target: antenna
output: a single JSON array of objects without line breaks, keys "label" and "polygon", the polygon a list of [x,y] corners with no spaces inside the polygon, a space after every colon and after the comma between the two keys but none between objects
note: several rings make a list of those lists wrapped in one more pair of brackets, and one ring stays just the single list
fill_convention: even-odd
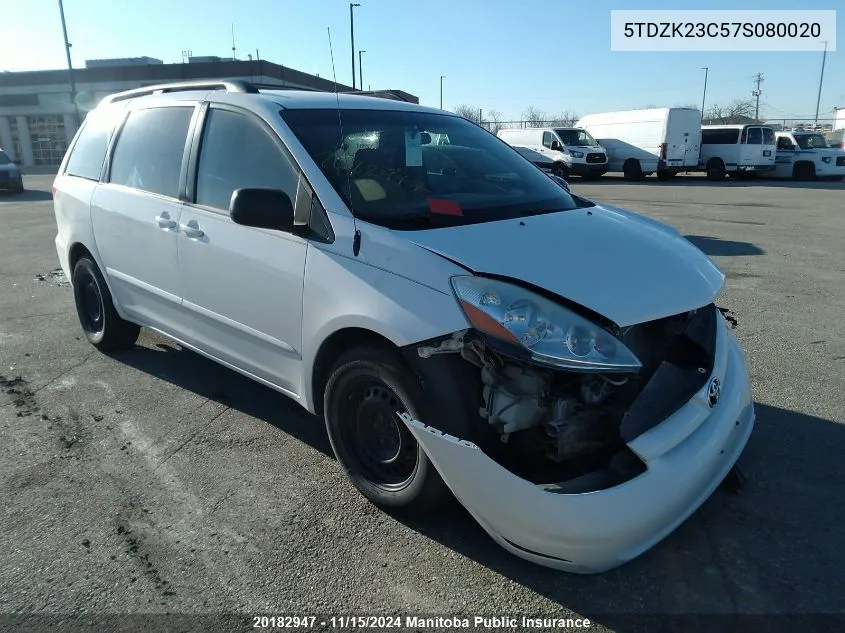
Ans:
[{"label": "antenna", "polygon": [[[344,137],[341,110],[339,100],[338,84],[337,84],[333,52],[330,27],[327,27],[333,76],[340,133],[340,141],[339,145],[342,146]],[[359,255],[361,243],[361,233],[357,228],[357,224],[354,211],[352,207],[352,185],[350,175],[350,171],[347,171],[347,185],[350,193],[349,198],[350,210],[352,211],[353,227],[353,254],[356,258]]]},{"label": "antenna", "polygon": [[235,39],[234,28],[234,24],[233,22],[231,26],[232,42],[232,57],[233,61],[236,61],[236,54]]}]

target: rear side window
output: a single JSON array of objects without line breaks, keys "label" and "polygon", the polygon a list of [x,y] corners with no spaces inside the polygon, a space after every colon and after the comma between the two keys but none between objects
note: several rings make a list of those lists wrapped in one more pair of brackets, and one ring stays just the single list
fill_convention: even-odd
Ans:
[{"label": "rear side window", "polygon": [[746,144],[752,144],[757,145],[762,144],[762,132],[761,128],[757,127],[750,127],[748,131]]},{"label": "rear side window", "polygon": [[184,150],[194,107],[163,107],[131,111],[119,135],[112,160],[110,182],[169,197],[178,198],[180,175]]},{"label": "rear side window", "polygon": [[734,129],[729,128],[725,129],[708,129],[702,130],[702,144],[736,144],[739,137],[739,129]]},{"label": "rear side window", "polygon": [[91,180],[99,181],[110,138],[113,132],[115,119],[103,113],[97,113],[87,117],[70,154],[65,171],[66,174]]},{"label": "rear side window", "polygon": [[762,129],[763,139],[763,145],[773,145],[775,142],[775,134],[773,128],[764,127],[760,129]]},{"label": "rear side window", "polygon": [[295,201],[298,179],[298,170],[284,154],[269,132],[257,121],[245,115],[226,110],[211,108],[205,126],[200,151],[196,191],[196,203],[222,210],[228,210],[232,194],[237,188],[256,187],[265,187],[283,190]]}]

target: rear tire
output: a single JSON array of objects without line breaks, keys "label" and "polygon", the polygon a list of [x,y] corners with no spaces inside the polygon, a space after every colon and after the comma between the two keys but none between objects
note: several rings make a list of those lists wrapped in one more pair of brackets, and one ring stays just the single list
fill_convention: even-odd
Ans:
[{"label": "rear tire", "polygon": [[72,283],[75,302],[80,323],[87,340],[100,350],[106,352],[129,348],[133,346],[140,332],[140,326],[122,319],[117,313],[108,287],[96,263],[89,256],[84,256],[77,261],[72,274]]},{"label": "rear tire", "polygon": [[395,411],[403,411],[420,421],[434,420],[433,425],[444,432],[464,438],[468,435],[469,421],[454,403],[446,403],[449,408],[437,404],[443,400],[443,394],[426,392],[416,374],[410,370],[397,350],[379,347],[358,347],[344,354],[335,364],[324,393],[324,417],[331,445],[339,462],[355,487],[375,505],[418,516],[430,513],[450,498],[448,489],[422,448]]},{"label": "rear tire", "polygon": [[644,175],[639,161],[635,159],[629,158],[623,163],[623,175],[626,180],[635,181],[644,179]]},{"label": "rear tire", "polygon": [[815,180],[816,176],[815,172],[815,168],[813,164],[808,162],[798,162],[793,169],[793,178],[802,181],[808,181]]},{"label": "rear tire", "polygon": [[706,175],[708,180],[715,181],[719,181],[724,179],[726,172],[724,162],[718,158],[711,158],[706,165]]}]

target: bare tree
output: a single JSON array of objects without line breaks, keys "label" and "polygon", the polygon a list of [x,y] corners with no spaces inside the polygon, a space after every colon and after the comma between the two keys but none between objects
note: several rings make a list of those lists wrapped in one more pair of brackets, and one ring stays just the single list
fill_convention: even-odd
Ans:
[{"label": "bare tree", "polygon": [[489,110],[484,116],[485,120],[485,126],[491,133],[496,134],[504,127],[502,121],[502,115],[499,111],[495,110]]},{"label": "bare tree", "polygon": [[460,116],[477,124],[481,124],[481,111],[478,107],[462,104],[455,108],[454,112]]},{"label": "bare tree", "polygon": [[549,118],[547,125],[551,127],[573,127],[580,117],[575,113],[570,111],[564,111]]},{"label": "bare tree", "polygon": [[523,113],[523,119],[526,123],[528,127],[541,127],[545,126],[548,120],[548,116],[544,111],[533,106],[529,105]]},{"label": "bare tree", "polygon": [[709,107],[706,112],[704,118],[708,123],[729,124],[744,123],[754,119],[755,105],[753,101],[749,99],[737,99],[727,105],[714,104]]}]

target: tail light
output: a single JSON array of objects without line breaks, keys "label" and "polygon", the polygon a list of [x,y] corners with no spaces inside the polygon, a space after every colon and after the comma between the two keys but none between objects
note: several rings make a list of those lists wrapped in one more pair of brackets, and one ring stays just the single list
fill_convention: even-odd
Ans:
[{"label": "tail light", "polygon": [[662,143],[660,146],[660,158],[664,160],[666,160],[667,156],[667,143]]},{"label": "tail light", "polygon": [[54,199],[55,198],[56,188],[57,187],[53,186],[51,188],[51,195]]}]

